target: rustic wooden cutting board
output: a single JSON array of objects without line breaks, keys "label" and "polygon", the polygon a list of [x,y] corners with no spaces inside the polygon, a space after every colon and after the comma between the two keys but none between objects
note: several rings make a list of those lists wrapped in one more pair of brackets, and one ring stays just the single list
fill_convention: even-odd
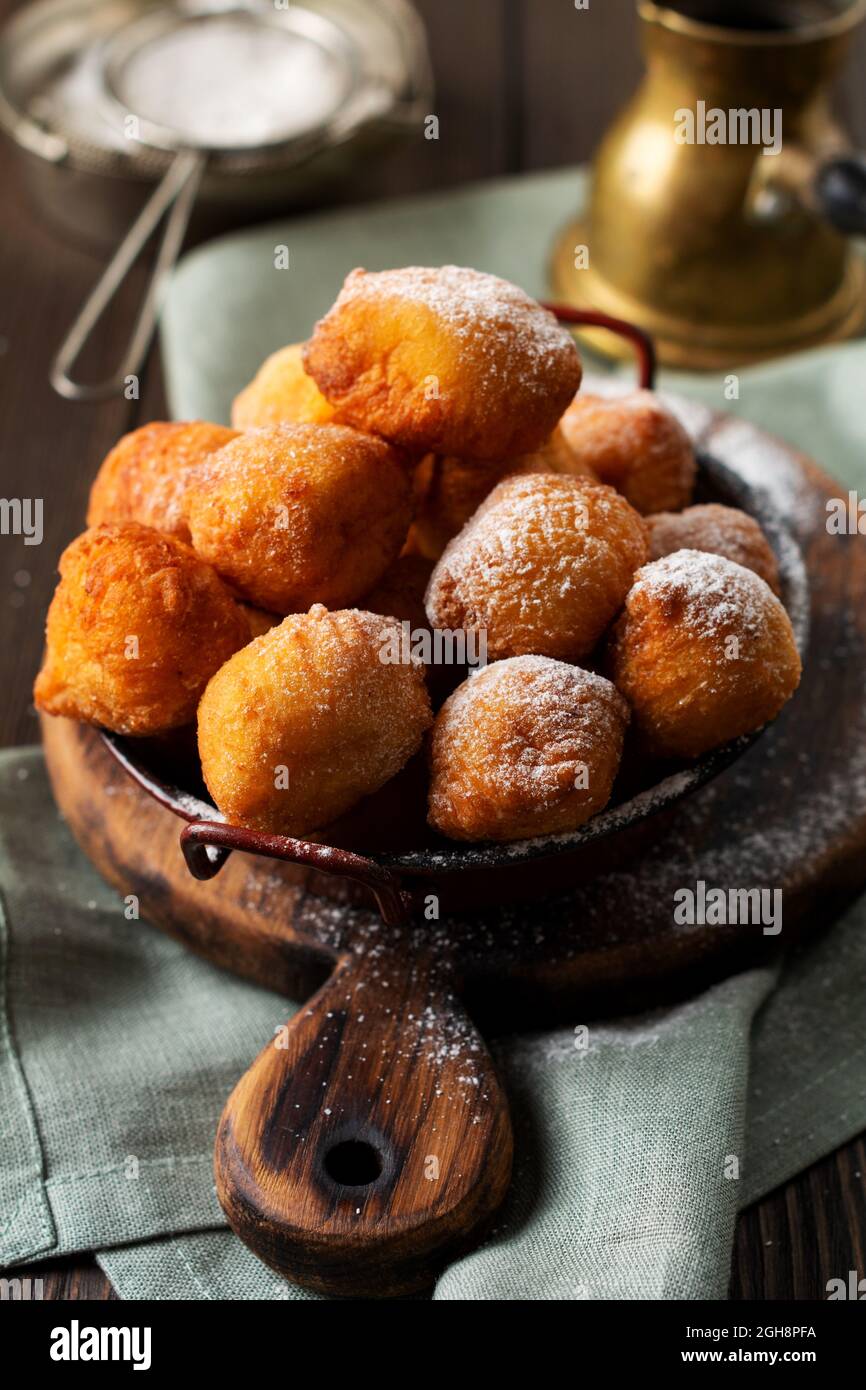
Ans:
[{"label": "rustic wooden cutting board", "polygon": [[[616,841],[612,855],[600,843],[595,875],[540,899],[390,927],[310,870],[235,853],[215,879],[200,883],[188,874],[178,843],[181,821],[145,794],[119,767],[96,732],[59,719],[42,721],[46,755],[57,800],[81,846],[108,880],[140,898],[141,914],[217,964],[299,999],[317,991],[239,1083],[225,1110],[217,1139],[216,1180],[230,1222],[259,1255],[291,1278],[331,1293],[390,1295],[429,1285],[443,1259],[477,1237],[503,1197],[510,1175],[511,1141],[507,1104],[478,1027],[510,1030],[669,1000],[823,925],[862,887],[866,872],[866,546],[862,537],[828,533],[826,499],[848,494],[807,460],[741,422],[681,405],[701,446],[757,487],[800,547],[810,582],[810,634],[801,689],[777,722],[713,782]],[[674,893],[702,882],[715,889],[765,887],[783,891],[781,934],[766,936],[760,925],[677,925]],[[535,867],[540,894],[550,889],[544,862]]]}]

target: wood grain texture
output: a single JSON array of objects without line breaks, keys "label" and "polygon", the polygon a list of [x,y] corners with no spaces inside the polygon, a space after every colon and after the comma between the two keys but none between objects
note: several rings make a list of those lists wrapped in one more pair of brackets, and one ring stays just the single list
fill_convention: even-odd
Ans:
[{"label": "wood grain texture", "polygon": [[511,1173],[512,1139],[507,1106],[487,1050],[452,993],[447,976],[432,957],[396,958],[383,952],[373,972],[345,957],[325,985],[241,1079],[224,1109],[217,1136],[215,1166],[218,1195],[234,1230],[267,1263],[297,1282],[330,1294],[382,1297],[429,1288],[442,1265],[476,1239],[505,1196]]},{"label": "wood grain texture", "polygon": [[604,0],[579,11],[570,0],[542,0],[538,5],[522,5],[523,73],[522,167],[539,168],[589,160],[607,129],[636,88],[642,74],[633,0]]},{"label": "wood grain texture", "polygon": [[[6,191],[0,246],[0,424],[4,437],[3,494],[45,498],[45,539],[39,551],[7,536],[0,547],[0,594],[4,608],[4,699],[0,707],[0,739],[5,745],[33,741],[38,734],[29,692],[41,652],[41,631],[60,548],[80,529],[86,492],[99,461],[122,430],[165,413],[158,359],[154,353],[142,377],[142,400],[98,407],[74,406],[53,396],[47,385],[48,362],[60,336],[100,268],[101,256],[56,237],[28,202],[15,172],[10,145],[0,141],[0,178]],[[591,44],[570,46],[557,41],[572,18],[570,0],[518,0],[520,34],[511,45],[506,79],[505,0],[421,0],[439,78],[436,108],[447,134],[434,150],[409,150],[376,174],[372,195],[407,192],[539,165],[554,166],[583,157],[634,74],[636,45],[630,17],[631,0],[591,0],[596,22],[606,34],[603,62],[595,61]],[[866,1157],[861,1141],[848,1145],[751,1209],[739,1223],[731,1296],[764,1299],[825,1297],[826,1280],[854,1267],[866,1272],[866,1205],[862,1191]],[[73,1259],[35,1266],[21,1273],[44,1277],[46,1298],[110,1296],[108,1283],[92,1263]],[[866,144],[865,30],[840,88],[840,108],[861,146]],[[131,285],[102,331],[102,350],[111,360],[124,342],[138,286]],[[515,83],[515,51],[524,134],[508,114]],[[0,0],[0,17],[24,2]],[[319,963],[307,984],[313,987],[326,967]]]},{"label": "wood grain texture", "polygon": [[866,26],[862,26],[854,36],[848,61],[840,78],[837,94],[837,105],[839,116],[861,150],[866,149],[866,77]]},{"label": "wood grain texture", "polygon": [[849,1270],[866,1271],[866,1141],[861,1137],[797,1176],[781,1188],[744,1212],[739,1221],[732,1269],[731,1298],[747,1300],[786,1298],[801,1300],[825,1299],[830,1278],[847,1278]]}]

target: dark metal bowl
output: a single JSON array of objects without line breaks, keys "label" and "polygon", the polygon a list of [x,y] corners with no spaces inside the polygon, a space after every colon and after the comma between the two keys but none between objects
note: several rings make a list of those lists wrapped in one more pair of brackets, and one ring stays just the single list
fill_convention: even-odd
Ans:
[{"label": "dark metal bowl", "polygon": [[[396,794],[383,817],[368,798],[357,817],[348,817],[325,832],[330,843],[296,839],[227,825],[208,797],[195,760],[187,747],[181,786],[175,780],[184,761],[174,740],[133,739],[104,731],[103,739],[114,757],[144,790],[186,822],[179,839],[191,874],[203,880],[215,876],[233,849],[303,865],[341,880],[352,880],[373,896],[386,923],[402,923],[427,896],[435,894],[443,911],[552,895],[607,869],[654,833],[647,824],[729,767],[761,734],[758,730],[688,763],[638,764],[627,753],[609,806],[576,831],[509,843],[462,844],[440,838],[418,817],[420,764],[405,779],[405,799]],[[799,650],[804,653],[808,636],[808,582],[798,547],[766,495],[717,458],[699,452],[698,500],[737,506],[755,516],[774,548],[779,564],[783,600],[792,618]],[[557,307],[556,312],[565,322],[593,321],[630,337],[638,345],[642,386],[653,385],[654,361],[651,342],[630,325]],[[388,825],[378,844],[374,838],[383,821]]]}]

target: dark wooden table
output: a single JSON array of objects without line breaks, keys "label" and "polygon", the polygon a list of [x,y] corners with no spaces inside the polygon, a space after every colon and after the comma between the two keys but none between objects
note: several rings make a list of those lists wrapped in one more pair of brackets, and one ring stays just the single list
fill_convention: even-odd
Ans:
[{"label": "dark wooden table", "polygon": [[[18,536],[0,537],[0,593],[3,599],[4,698],[0,707],[0,739],[5,746],[35,741],[36,727],[30,692],[40,655],[44,616],[55,582],[55,561],[64,545],[81,529],[89,485],[96,467],[119,434],[165,413],[159,351],[153,350],[143,374],[139,399],[91,406],[68,404],[53,393],[47,382],[49,358],[100,268],[101,255],[64,238],[42,219],[21,188],[9,144],[0,143],[0,186],[4,191],[0,253],[0,425],[3,497],[44,498],[44,535],[41,547],[25,546]],[[407,192],[588,158],[605,127],[635,83],[640,70],[631,0],[593,0],[584,12],[565,0],[421,0],[418,6],[428,25],[438,87],[433,109],[440,118],[440,140],[428,143],[425,161],[398,153],[370,178],[368,197]],[[824,1299],[828,1279],[854,1269],[866,1275],[866,1143],[860,1137],[744,1213],[738,1225],[731,1296],[746,1299]],[[48,1299],[113,1298],[109,1285],[91,1259],[84,1257],[52,1262],[15,1273],[41,1275]],[[866,33],[838,95],[844,117],[866,145]],[[123,347],[143,280],[141,271],[125,287],[101,334],[100,353],[113,362]],[[0,0],[0,16],[18,6]]]}]

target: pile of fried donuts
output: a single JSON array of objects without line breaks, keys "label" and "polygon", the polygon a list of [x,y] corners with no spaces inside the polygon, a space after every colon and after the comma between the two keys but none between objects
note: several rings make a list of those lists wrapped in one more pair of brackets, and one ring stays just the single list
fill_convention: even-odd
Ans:
[{"label": "pile of fried donuts", "polygon": [[[579,394],[582,368],[573,337],[518,287],[489,274],[448,266],[352,273],[308,342],[275,352],[234,402],[231,428],[209,423],[152,423],[122,438],[103,463],[91,491],[86,530],[65,551],[47,621],[46,653],[34,690],[39,709],[140,738],[196,724],[202,777],[227,822],[292,836],[314,835],[393,779],[425,745],[429,764],[428,822],[452,840],[505,841],[572,831],[608,804],[626,745],[642,760],[692,759],[772,720],[797,688],[801,667],[772,549],[755,520],[721,505],[690,506],[697,467],[687,431],[650,391],[604,397]],[[487,659],[442,699],[442,679],[413,638],[442,631],[484,638]]]}]

